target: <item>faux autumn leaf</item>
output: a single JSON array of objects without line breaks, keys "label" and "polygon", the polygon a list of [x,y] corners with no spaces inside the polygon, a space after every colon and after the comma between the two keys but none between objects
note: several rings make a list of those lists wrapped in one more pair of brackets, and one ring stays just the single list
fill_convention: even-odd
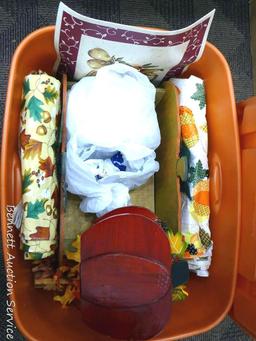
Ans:
[{"label": "faux autumn leaf", "polygon": [[54,102],[58,97],[58,93],[55,89],[54,87],[47,86],[43,94],[45,98],[45,100],[47,104],[50,102],[54,103]]},{"label": "faux autumn leaf", "polygon": [[76,297],[76,287],[72,286],[73,285],[68,285],[66,288],[64,295],[60,296],[61,295],[54,296],[54,301],[57,301],[61,303],[63,308],[64,308],[73,301]]},{"label": "faux autumn leaf", "polygon": [[187,298],[189,294],[188,293],[185,289],[186,289],[186,286],[185,285],[182,285],[178,286],[173,289],[172,296],[172,300],[173,302],[182,301]]},{"label": "faux autumn leaf", "polygon": [[25,145],[24,154],[24,159],[32,158],[33,159],[37,156],[41,154],[42,146],[42,142],[35,140],[30,139],[28,144]]},{"label": "faux autumn leaf", "polygon": [[172,231],[168,231],[167,234],[170,243],[171,253],[172,254],[181,257],[183,256],[185,251],[187,247],[187,243],[185,242],[182,234],[180,233],[182,232],[178,232],[174,235]]},{"label": "faux autumn leaf", "polygon": [[25,130],[24,128],[20,134],[20,140],[21,148],[24,150],[27,144],[29,144],[30,139],[31,135],[27,135],[25,134]]},{"label": "faux autumn leaf", "polygon": [[31,218],[38,219],[39,214],[43,213],[45,210],[44,206],[45,200],[36,200],[34,203],[30,202],[28,202],[27,211],[27,218]]},{"label": "faux autumn leaf", "polygon": [[80,239],[80,235],[77,235],[76,239],[75,239],[71,245],[77,250],[74,252],[70,251],[66,251],[65,254],[67,258],[67,259],[77,261],[75,262],[80,263],[80,246],[81,244]]},{"label": "faux autumn leaf", "polygon": [[55,165],[53,164],[51,159],[49,155],[45,160],[41,159],[40,159],[39,163],[40,163],[39,169],[40,169],[45,172],[45,177],[49,177],[52,176],[55,168]]},{"label": "faux autumn leaf", "polygon": [[29,187],[33,182],[34,181],[30,178],[32,178],[31,169],[25,169],[24,174],[22,178],[22,192],[23,194],[28,192],[30,191]]},{"label": "faux autumn leaf", "polygon": [[43,110],[41,107],[42,104],[43,106],[43,102],[36,97],[34,96],[32,96],[28,103],[27,107],[30,113],[30,117],[35,121],[41,122],[42,117],[41,114]]}]

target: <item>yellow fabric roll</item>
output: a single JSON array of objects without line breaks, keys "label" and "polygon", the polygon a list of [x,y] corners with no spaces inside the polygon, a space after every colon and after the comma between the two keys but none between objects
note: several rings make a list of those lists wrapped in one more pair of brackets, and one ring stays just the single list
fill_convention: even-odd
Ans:
[{"label": "yellow fabric roll", "polygon": [[22,200],[24,213],[22,223],[20,235],[22,248],[25,252],[24,259],[41,259],[49,256],[53,254],[56,248],[58,211],[58,184],[56,172],[56,158],[55,154],[56,144],[57,125],[60,108],[60,82],[56,79],[44,73],[38,74],[31,74],[25,77],[23,89],[23,101],[21,114],[20,137],[21,162],[22,178]]}]

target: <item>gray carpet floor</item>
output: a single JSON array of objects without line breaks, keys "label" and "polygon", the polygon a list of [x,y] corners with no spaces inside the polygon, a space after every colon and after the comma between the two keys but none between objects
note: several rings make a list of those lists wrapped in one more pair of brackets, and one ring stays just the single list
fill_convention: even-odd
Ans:
[{"label": "gray carpet floor", "polygon": [[[237,101],[247,98],[253,94],[252,83],[252,70],[250,48],[249,1],[245,0],[122,0],[66,0],[65,3],[81,13],[97,18],[127,24],[157,27],[168,29],[178,29],[193,22],[214,8],[216,8],[216,14],[210,32],[208,40],[217,46],[225,56],[231,67]],[[23,38],[35,29],[55,23],[55,18],[59,0],[0,0],[0,115],[1,128],[4,109],[6,91],[11,58],[16,47]],[[251,340],[229,317],[227,317],[221,324],[211,331],[196,337],[190,338],[186,340]],[[6,305],[5,276],[0,242],[0,341],[6,340],[6,315],[5,311]],[[14,336],[14,340],[24,340],[17,330]]]}]

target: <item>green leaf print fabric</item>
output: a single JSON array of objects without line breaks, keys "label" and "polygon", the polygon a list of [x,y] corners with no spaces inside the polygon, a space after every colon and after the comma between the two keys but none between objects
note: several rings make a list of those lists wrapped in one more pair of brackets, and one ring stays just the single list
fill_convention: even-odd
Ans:
[{"label": "green leaf print fabric", "polygon": [[25,259],[31,259],[36,260],[48,257],[54,254],[57,244],[57,236],[58,202],[56,202],[58,195],[58,183],[56,173],[56,157],[54,147],[56,141],[58,116],[60,111],[60,82],[56,79],[44,73],[26,75],[23,85],[23,97],[20,121],[20,146],[22,181],[22,202],[24,211],[20,234],[21,240],[21,248],[23,249]]}]

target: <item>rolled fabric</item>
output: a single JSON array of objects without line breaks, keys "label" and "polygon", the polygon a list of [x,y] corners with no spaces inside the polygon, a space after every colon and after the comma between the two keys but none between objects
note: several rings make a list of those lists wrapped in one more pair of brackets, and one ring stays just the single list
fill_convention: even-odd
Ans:
[{"label": "rolled fabric", "polygon": [[23,101],[21,113],[20,136],[20,150],[22,181],[22,195],[23,215],[20,233],[21,243],[21,248],[25,251],[24,256],[25,259],[42,259],[54,254],[57,243],[57,235],[56,235],[58,215],[58,184],[56,172],[56,160],[55,151],[57,143],[56,140],[58,116],[60,109],[60,82],[56,79],[45,73],[40,73],[36,74],[30,74],[25,77],[23,87]]},{"label": "rolled fabric", "polygon": [[188,159],[188,177],[187,181],[181,183],[181,204],[182,208],[181,225],[181,231],[188,245],[187,249],[184,256],[188,261],[190,270],[196,272],[197,276],[206,277],[209,275],[208,271],[211,261],[213,242],[212,244],[209,222],[210,209],[209,205],[208,150],[208,139],[206,115],[206,103],[204,85],[203,80],[191,75],[188,79],[172,79],[171,82],[178,88],[180,104],[179,111],[181,131],[181,156],[186,156]]}]

